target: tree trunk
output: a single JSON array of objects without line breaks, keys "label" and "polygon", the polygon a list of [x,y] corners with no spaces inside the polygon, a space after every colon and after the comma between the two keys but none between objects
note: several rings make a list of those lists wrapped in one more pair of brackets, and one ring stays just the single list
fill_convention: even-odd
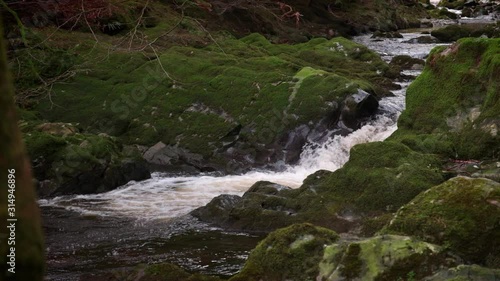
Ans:
[{"label": "tree trunk", "polygon": [[[4,25],[0,15],[0,62],[0,264],[0,280],[15,280],[19,281],[30,280],[36,281],[43,280],[44,262],[44,247],[40,219],[40,213],[36,201],[36,197],[32,180],[30,163],[26,154],[20,131],[17,125],[16,109],[14,101],[14,91],[10,73],[8,69],[5,41],[3,31]],[[11,187],[15,187],[14,196],[9,198]],[[15,253],[15,263],[8,263],[14,260],[10,256]],[[15,212],[11,209],[7,207],[15,207]],[[15,229],[7,227],[14,225]],[[11,180],[14,175],[15,183]],[[11,267],[15,266],[14,271]]]}]

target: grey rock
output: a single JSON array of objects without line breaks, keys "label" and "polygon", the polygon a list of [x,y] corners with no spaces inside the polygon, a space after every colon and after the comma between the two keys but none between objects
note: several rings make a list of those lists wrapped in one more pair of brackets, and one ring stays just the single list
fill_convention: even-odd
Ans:
[{"label": "grey rock", "polygon": [[359,128],[363,118],[369,117],[375,113],[378,108],[379,103],[375,97],[369,93],[360,89],[358,89],[357,93],[351,95],[344,100],[342,109],[341,114],[341,121],[346,127],[354,130]]}]

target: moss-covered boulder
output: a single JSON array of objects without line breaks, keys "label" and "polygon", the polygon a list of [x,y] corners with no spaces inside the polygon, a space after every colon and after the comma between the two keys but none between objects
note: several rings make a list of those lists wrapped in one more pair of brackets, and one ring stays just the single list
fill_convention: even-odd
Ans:
[{"label": "moss-covered boulder", "polygon": [[285,228],[277,230],[269,234],[251,253],[244,267],[239,274],[230,279],[232,281],[252,281],[265,280],[269,281],[288,280],[304,281],[315,280],[319,272],[319,267],[326,245],[336,242],[338,238],[337,234],[330,230],[308,224],[296,224]]},{"label": "moss-covered boulder", "polygon": [[426,276],[432,275],[443,267],[455,266],[457,261],[446,253],[443,248],[405,236],[389,235],[378,236],[364,240],[352,242],[337,242],[337,236],[334,232],[307,224],[298,224],[272,232],[252,251],[242,271],[231,279],[231,281],[252,281],[265,280],[270,281],[279,280],[302,281],[325,280],[333,281],[342,280],[396,280],[410,278],[418,280]]},{"label": "moss-covered boulder", "polygon": [[496,38],[500,37],[500,27],[498,23],[492,24],[486,24],[476,23],[474,24],[450,25],[431,31],[431,35],[435,37],[443,42],[452,42],[456,41],[461,38],[468,37],[479,37],[483,36],[491,38]]},{"label": "moss-covered boulder", "polygon": [[315,173],[305,180],[304,185],[307,189],[313,190],[322,195],[324,201],[341,203],[346,208],[368,213],[395,210],[408,202],[421,192],[426,190],[434,185],[443,181],[442,175],[439,169],[441,161],[434,155],[427,155],[418,153],[399,143],[387,142],[375,142],[354,146],[351,150],[349,161],[340,169],[333,173],[327,175],[318,180]]},{"label": "moss-covered boulder", "polygon": [[289,188],[274,183],[259,181],[252,186],[243,196],[231,195],[221,195],[213,199],[206,205],[191,212],[192,215],[203,221],[234,229],[269,231],[295,223],[307,221],[301,212],[299,203],[292,196],[297,192]]},{"label": "moss-covered boulder", "polygon": [[424,71],[410,86],[407,91],[406,108],[398,121],[398,130],[389,139],[402,142],[415,150],[430,153],[436,153],[454,159],[498,160],[500,144],[500,138],[498,131],[500,124],[500,76],[496,74],[500,73],[500,39],[470,39],[460,39],[456,44],[449,47],[438,47],[434,49],[427,61]]},{"label": "moss-covered boulder", "polygon": [[99,135],[80,133],[76,126],[72,124],[56,123],[43,123],[38,125],[27,122],[22,123],[25,133],[24,138],[28,152],[32,160],[34,174],[38,182],[38,192],[41,197],[68,194],[84,194],[108,191],[124,184],[131,180],[141,180],[150,178],[150,172],[138,151],[132,147],[124,147],[112,137],[103,134]]},{"label": "moss-covered boulder", "polygon": [[405,234],[415,236],[432,243],[443,245],[456,253],[467,261],[484,264],[494,267],[500,267],[500,183],[485,179],[474,179],[462,177],[455,177],[440,185],[432,188],[418,196],[408,204],[404,206],[396,213],[395,217],[386,227],[384,232]]},{"label": "moss-covered boulder", "polygon": [[320,269],[320,273],[317,280],[327,280],[331,281],[346,280],[419,280],[423,277],[428,276],[439,270],[443,266],[451,266],[456,264],[456,260],[450,257],[443,248],[408,237],[393,235],[383,235],[355,242],[340,243],[329,245],[325,248],[323,258],[319,265]]}]

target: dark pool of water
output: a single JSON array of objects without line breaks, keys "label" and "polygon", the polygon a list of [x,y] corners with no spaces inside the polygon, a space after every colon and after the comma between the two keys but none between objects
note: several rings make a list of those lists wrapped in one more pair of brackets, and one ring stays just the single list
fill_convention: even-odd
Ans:
[{"label": "dark pool of water", "polygon": [[143,221],[125,218],[86,216],[66,210],[52,207],[42,207],[43,226],[46,236],[47,262],[47,280],[67,281],[79,280],[82,274],[92,273],[96,274],[108,272],[114,270],[131,268],[139,264],[149,263],[168,262],[176,264],[189,271],[226,277],[233,275],[239,271],[244,263],[250,251],[262,239],[262,235],[237,232],[229,232],[214,228],[199,222],[194,218],[187,216],[169,221]]}]

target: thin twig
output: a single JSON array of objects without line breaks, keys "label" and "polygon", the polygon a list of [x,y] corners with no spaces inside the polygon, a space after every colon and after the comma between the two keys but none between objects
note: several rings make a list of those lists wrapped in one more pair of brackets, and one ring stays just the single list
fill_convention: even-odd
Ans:
[{"label": "thin twig", "polygon": [[85,21],[91,32],[96,42],[100,42],[99,41],[96,36],[89,22],[88,21],[87,16],[85,14],[86,13],[84,7],[84,0],[82,0],[81,3],[82,12],[84,15],[84,17]]},{"label": "thin twig", "polygon": [[167,72],[162,63],[160,58],[157,53],[155,48],[150,44],[149,46],[150,46],[154,53],[162,70],[169,79],[175,83],[178,83],[178,81],[177,81],[171,77],[169,73]]},{"label": "thin twig", "polygon": [[145,11],[149,3],[149,0],[147,0],[143,8],[135,26],[132,32],[132,33],[129,44],[129,50],[131,49],[133,42],[133,41],[135,37],[139,26],[142,21]]},{"label": "thin twig", "polygon": [[184,16],[184,11],[182,8],[181,13],[181,19],[170,29],[164,33],[157,37],[149,43],[141,48],[140,51],[142,51],[153,44],[157,42],[156,41],[172,32],[174,30],[179,26],[184,19],[185,15]]},{"label": "thin twig", "polygon": [[208,35],[209,37],[224,54],[225,55],[227,56],[227,54],[218,43],[212,36],[210,32],[204,27],[203,26],[197,19],[193,19]]}]

